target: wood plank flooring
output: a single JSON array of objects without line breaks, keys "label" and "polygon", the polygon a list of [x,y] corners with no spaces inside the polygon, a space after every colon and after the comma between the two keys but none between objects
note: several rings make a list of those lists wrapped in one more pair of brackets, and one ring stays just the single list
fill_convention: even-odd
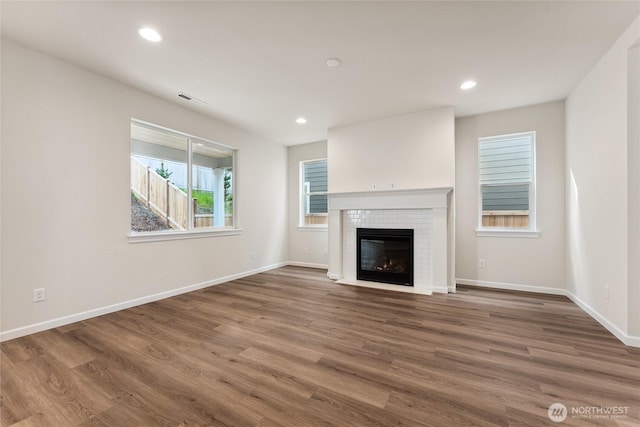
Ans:
[{"label": "wood plank flooring", "polygon": [[[640,425],[640,349],[625,346],[565,297],[459,287],[457,294],[425,296],[339,285],[327,279],[325,271],[287,267],[10,341],[1,344],[1,426],[327,426],[447,426]],[[623,417],[578,418],[570,411],[614,407],[629,407]],[[548,407],[556,401],[565,405],[570,415],[558,425],[547,418]]]}]

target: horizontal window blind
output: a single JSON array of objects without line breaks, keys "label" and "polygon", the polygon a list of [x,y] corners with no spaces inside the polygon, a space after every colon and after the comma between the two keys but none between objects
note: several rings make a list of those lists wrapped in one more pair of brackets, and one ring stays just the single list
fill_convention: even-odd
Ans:
[{"label": "horizontal window blind", "polygon": [[532,156],[533,141],[531,135],[519,135],[512,137],[506,137],[494,139],[490,138],[480,139],[478,148],[479,158],[479,178],[480,184],[528,183],[532,181],[533,155]]}]

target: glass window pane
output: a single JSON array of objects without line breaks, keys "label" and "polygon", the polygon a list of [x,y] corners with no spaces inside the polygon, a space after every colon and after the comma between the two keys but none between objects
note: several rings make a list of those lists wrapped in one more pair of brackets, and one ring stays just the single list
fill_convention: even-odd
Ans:
[{"label": "glass window pane", "polygon": [[327,159],[308,161],[301,162],[302,166],[301,175],[301,194],[302,200],[301,225],[326,225],[328,222],[328,207],[326,194],[328,189],[327,168]]},{"label": "glass window pane", "polygon": [[317,214],[322,213],[326,214],[328,212],[327,205],[327,197],[326,193],[321,195],[310,195],[308,198],[308,204],[309,202],[308,209],[305,210],[311,214]]},{"label": "glass window pane", "polygon": [[131,120],[131,231],[144,232],[182,230],[193,230],[197,228],[233,226],[233,169],[235,150],[221,145],[149,124]]},{"label": "glass window pane", "polygon": [[137,232],[171,230],[183,230],[187,229],[187,142],[185,137],[133,122],[131,126],[131,230]]},{"label": "glass window pane", "polygon": [[318,160],[316,161],[306,162],[304,165],[304,180],[306,191],[313,193],[318,192],[328,192],[327,167],[327,160]]},{"label": "glass window pane", "polygon": [[531,134],[508,137],[497,137],[481,138],[479,141],[478,151],[479,159],[479,180],[481,184],[501,183],[530,182],[532,179],[533,153],[532,149],[533,145],[533,137]]},{"label": "glass window pane", "polygon": [[192,198],[194,217],[194,227],[224,227],[233,225],[232,177],[233,155],[232,151],[205,141],[194,140],[192,142]]},{"label": "glass window pane", "polygon": [[535,228],[535,214],[532,210],[535,205],[534,185],[535,173],[535,131],[515,134],[478,138],[478,175],[481,209],[479,213],[481,227],[512,228]]},{"label": "glass window pane", "polygon": [[528,184],[522,185],[517,185],[482,186],[482,227],[511,228],[525,228],[529,227],[529,193],[530,187]]},{"label": "glass window pane", "polygon": [[482,186],[482,206],[484,211],[529,211],[529,184],[521,184],[519,185],[508,185]]}]

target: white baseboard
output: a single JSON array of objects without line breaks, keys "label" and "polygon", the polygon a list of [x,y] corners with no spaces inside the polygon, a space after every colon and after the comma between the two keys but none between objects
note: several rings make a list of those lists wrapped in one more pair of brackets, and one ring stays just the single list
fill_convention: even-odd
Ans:
[{"label": "white baseboard", "polygon": [[640,347],[640,337],[631,336],[625,333],[590,306],[570,291],[566,290],[566,296],[569,298],[584,311],[597,321],[627,346]]},{"label": "white baseboard", "polygon": [[324,269],[324,270],[328,269],[328,265],[326,264],[308,263],[304,262],[290,261],[289,260],[288,265],[292,266],[310,268],[320,269]]},{"label": "white baseboard", "polygon": [[434,293],[441,293],[445,294],[449,293],[449,287],[447,286],[432,286],[431,290],[433,294]]},{"label": "white baseboard", "polygon": [[488,288],[510,290],[557,295],[566,295],[566,290],[557,288],[545,287],[517,284],[498,282],[482,281],[458,278],[457,277],[456,283],[464,285],[468,285]]},{"label": "white baseboard", "polygon": [[0,333],[0,342],[58,327],[114,312],[178,295],[242,278],[288,265],[287,261],[236,274],[231,275],[183,287],[146,296],[98,308],[21,327],[6,331]]},{"label": "white baseboard", "polygon": [[567,289],[563,289],[525,285],[506,283],[483,281],[464,279],[455,279],[458,284],[466,285],[489,288],[522,291],[566,296],[570,299],[584,311],[597,321],[623,343],[628,346],[635,347],[640,347],[640,337],[632,336],[625,333],[599,313]]},{"label": "white baseboard", "polygon": [[[0,333],[0,342],[85,320],[106,314],[174,296],[231,281],[288,265],[304,267],[326,269],[326,265],[318,264],[291,262],[282,262],[236,274],[191,285],[98,308],[6,331]],[[458,284],[498,289],[502,289],[560,295],[565,295],[583,310],[602,325],[627,346],[640,347],[640,337],[627,335],[594,309],[568,290],[563,289],[516,284],[463,279],[455,279]],[[329,272],[328,277],[332,278]],[[337,276],[334,280],[340,279]]]}]

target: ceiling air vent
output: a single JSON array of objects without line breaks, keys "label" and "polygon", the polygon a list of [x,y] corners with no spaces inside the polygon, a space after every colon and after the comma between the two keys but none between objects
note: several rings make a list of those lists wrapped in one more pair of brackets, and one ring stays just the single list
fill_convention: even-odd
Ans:
[{"label": "ceiling air vent", "polygon": [[208,104],[206,102],[187,94],[180,92],[182,93],[178,93],[178,96],[188,101],[193,101],[203,105],[204,105]]}]

